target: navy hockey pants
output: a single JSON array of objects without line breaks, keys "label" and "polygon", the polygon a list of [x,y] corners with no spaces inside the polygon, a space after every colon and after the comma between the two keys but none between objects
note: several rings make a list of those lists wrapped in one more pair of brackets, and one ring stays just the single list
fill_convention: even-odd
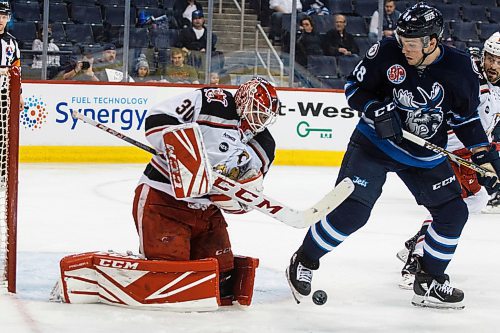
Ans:
[{"label": "navy hockey pants", "polygon": [[[423,269],[431,275],[442,275],[455,252],[461,232],[468,218],[468,211],[466,205],[461,198],[461,189],[449,162],[445,161],[435,167],[430,169],[411,167],[397,162],[383,153],[360,133],[356,131],[352,136],[338,176],[337,182],[348,176],[357,184],[352,195],[336,209],[330,213],[321,221],[311,227],[304,240],[303,245],[306,256],[313,260],[318,259],[327,253],[331,251],[351,234],[363,226],[367,222],[374,204],[380,196],[388,172],[395,172],[414,196],[418,204],[426,207],[433,217],[433,221],[426,234],[424,246]],[[392,214],[389,208],[386,214]]]}]

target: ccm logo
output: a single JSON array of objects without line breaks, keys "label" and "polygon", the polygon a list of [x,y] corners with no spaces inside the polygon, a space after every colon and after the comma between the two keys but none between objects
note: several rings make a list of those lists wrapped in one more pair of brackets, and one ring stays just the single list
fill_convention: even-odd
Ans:
[{"label": "ccm logo", "polygon": [[271,202],[263,198],[259,195],[243,188],[239,184],[231,183],[230,180],[226,180],[221,177],[218,177],[214,180],[213,187],[217,188],[227,195],[231,197],[235,197],[250,205],[254,206],[254,208],[265,210],[272,214],[278,213],[283,207],[277,203],[273,205]]},{"label": "ccm logo", "polygon": [[139,264],[140,263],[134,263],[126,261],[115,260],[105,259],[100,259],[99,264],[100,266],[117,268],[130,269],[137,269]]},{"label": "ccm logo", "polygon": [[455,174],[454,176],[450,177],[449,178],[442,181],[433,185],[433,190],[437,190],[445,186],[450,184],[451,183],[456,180]]}]

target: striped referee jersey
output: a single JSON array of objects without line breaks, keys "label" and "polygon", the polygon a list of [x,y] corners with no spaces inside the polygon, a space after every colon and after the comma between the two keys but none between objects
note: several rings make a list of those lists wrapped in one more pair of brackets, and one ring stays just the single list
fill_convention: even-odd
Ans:
[{"label": "striped referee jersey", "polygon": [[5,32],[2,34],[0,34],[0,41],[1,45],[0,50],[0,66],[21,66],[20,57],[20,50],[17,41],[14,36],[12,36],[9,32]]}]

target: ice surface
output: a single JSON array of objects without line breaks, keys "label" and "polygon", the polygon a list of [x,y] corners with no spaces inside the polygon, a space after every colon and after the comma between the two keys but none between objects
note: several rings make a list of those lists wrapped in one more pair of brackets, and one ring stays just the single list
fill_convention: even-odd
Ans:
[{"label": "ice surface", "polygon": [[[395,176],[389,176],[384,192],[365,227],[350,237],[332,253],[322,259],[320,268],[314,275],[313,289],[323,289],[329,294],[328,302],[321,307],[310,302],[297,305],[293,300],[284,275],[285,268],[291,255],[299,246],[306,231],[291,228],[257,212],[227,217],[234,252],[260,258],[260,266],[257,272],[253,305],[247,308],[233,307],[210,313],[177,313],[129,309],[98,304],[92,305],[55,304],[47,301],[51,289],[58,276],[58,260],[66,254],[96,250],[137,251],[138,243],[131,215],[131,203],[135,186],[144,165],[68,164],[23,164],[20,169],[18,287],[18,295],[0,295],[0,332],[144,332],[262,333],[273,332],[469,332],[497,332],[500,311],[499,254],[500,215],[473,215],[469,220],[454,259],[448,269],[452,283],[465,291],[466,310],[441,310],[417,308],[411,305],[412,292],[398,289],[401,265],[395,255],[406,239],[417,231],[427,211],[417,206],[406,188]],[[274,166],[265,179],[265,190],[267,194],[293,207],[303,209],[313,204],[329,191],[337,174],[338,168],[292,167]]]}]

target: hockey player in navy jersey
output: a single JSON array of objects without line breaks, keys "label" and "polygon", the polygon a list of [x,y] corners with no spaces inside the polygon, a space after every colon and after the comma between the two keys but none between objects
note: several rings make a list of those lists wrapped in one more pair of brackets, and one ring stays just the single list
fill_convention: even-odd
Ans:
[{"label": "hockey player in navy jersey", "polygon": [[[498,153],[491,147],[478,115],[479,95],[479,84],[469,56],[464,53],[442,44],[443,18],[441,12],[421,2],[406,10],[398,20],[396,38],[385,39],[372,46],[347,79],[345,92],[349,106],[363,113],[352,135],[340,169],[337,182],[348,176],[356,185],[354,193],[336,209],[310,228],[299,249],[293,254],[286,272],[293,293],[298,302],[302,297],[310,294],[313,271],[319,268],[319,259],[339,245],[351,234],[366,224],[375,203],[381,194],[388,172],[395,172],[411,192],[419,205],[425,206],[434,218],[425,235],[424,252],[416,278],[412,303],[416,305],[445,308],[464,308],[464,294],[462,290],[451,286],[445,271],[454,254],[463,228],[468,218],[468,209],[461,197],[461,189],[450,164],[444,157],[409,141],[403,140],[402,129],[442,147],[447,147],[447,132],[451,127],[460,140],[473,154],[472,158],[474,162],[491,170],[496,175],[500,174],[500,159]],[[495,189],[500,187],[497,176],[480,178],[482,185]]]},{"label": "hockey player in navy jersey", "polygon": [[[486,40],[482,52],[477,48],[470,48],[469,52],[473,58],[479,71],[480,95],[480,103],[478,111],[482,124],[492,144],[500,151],[500,32],[496,32]],[[452,162],[451,164],[462,187],[462,196],[468,207],[469,214],[486,213],[500,213],[500,191],[493,193],[490,200],[488,191],[480,185],[476,173],[469,169]],[[399,286],[404,289],[413,289],[414,273],[417,268],[417,261],[415,256],[422,256],[423,250],[422,246],[426,231],[432,220],[432,216],[427,216],[417,234],[405,242],[405,247],[396,254],[405,264],[401,272],[402,278]],[[448,150],[465,159],[470,159],[471,153],[458,139],[452,130],[448,131]]]}]

